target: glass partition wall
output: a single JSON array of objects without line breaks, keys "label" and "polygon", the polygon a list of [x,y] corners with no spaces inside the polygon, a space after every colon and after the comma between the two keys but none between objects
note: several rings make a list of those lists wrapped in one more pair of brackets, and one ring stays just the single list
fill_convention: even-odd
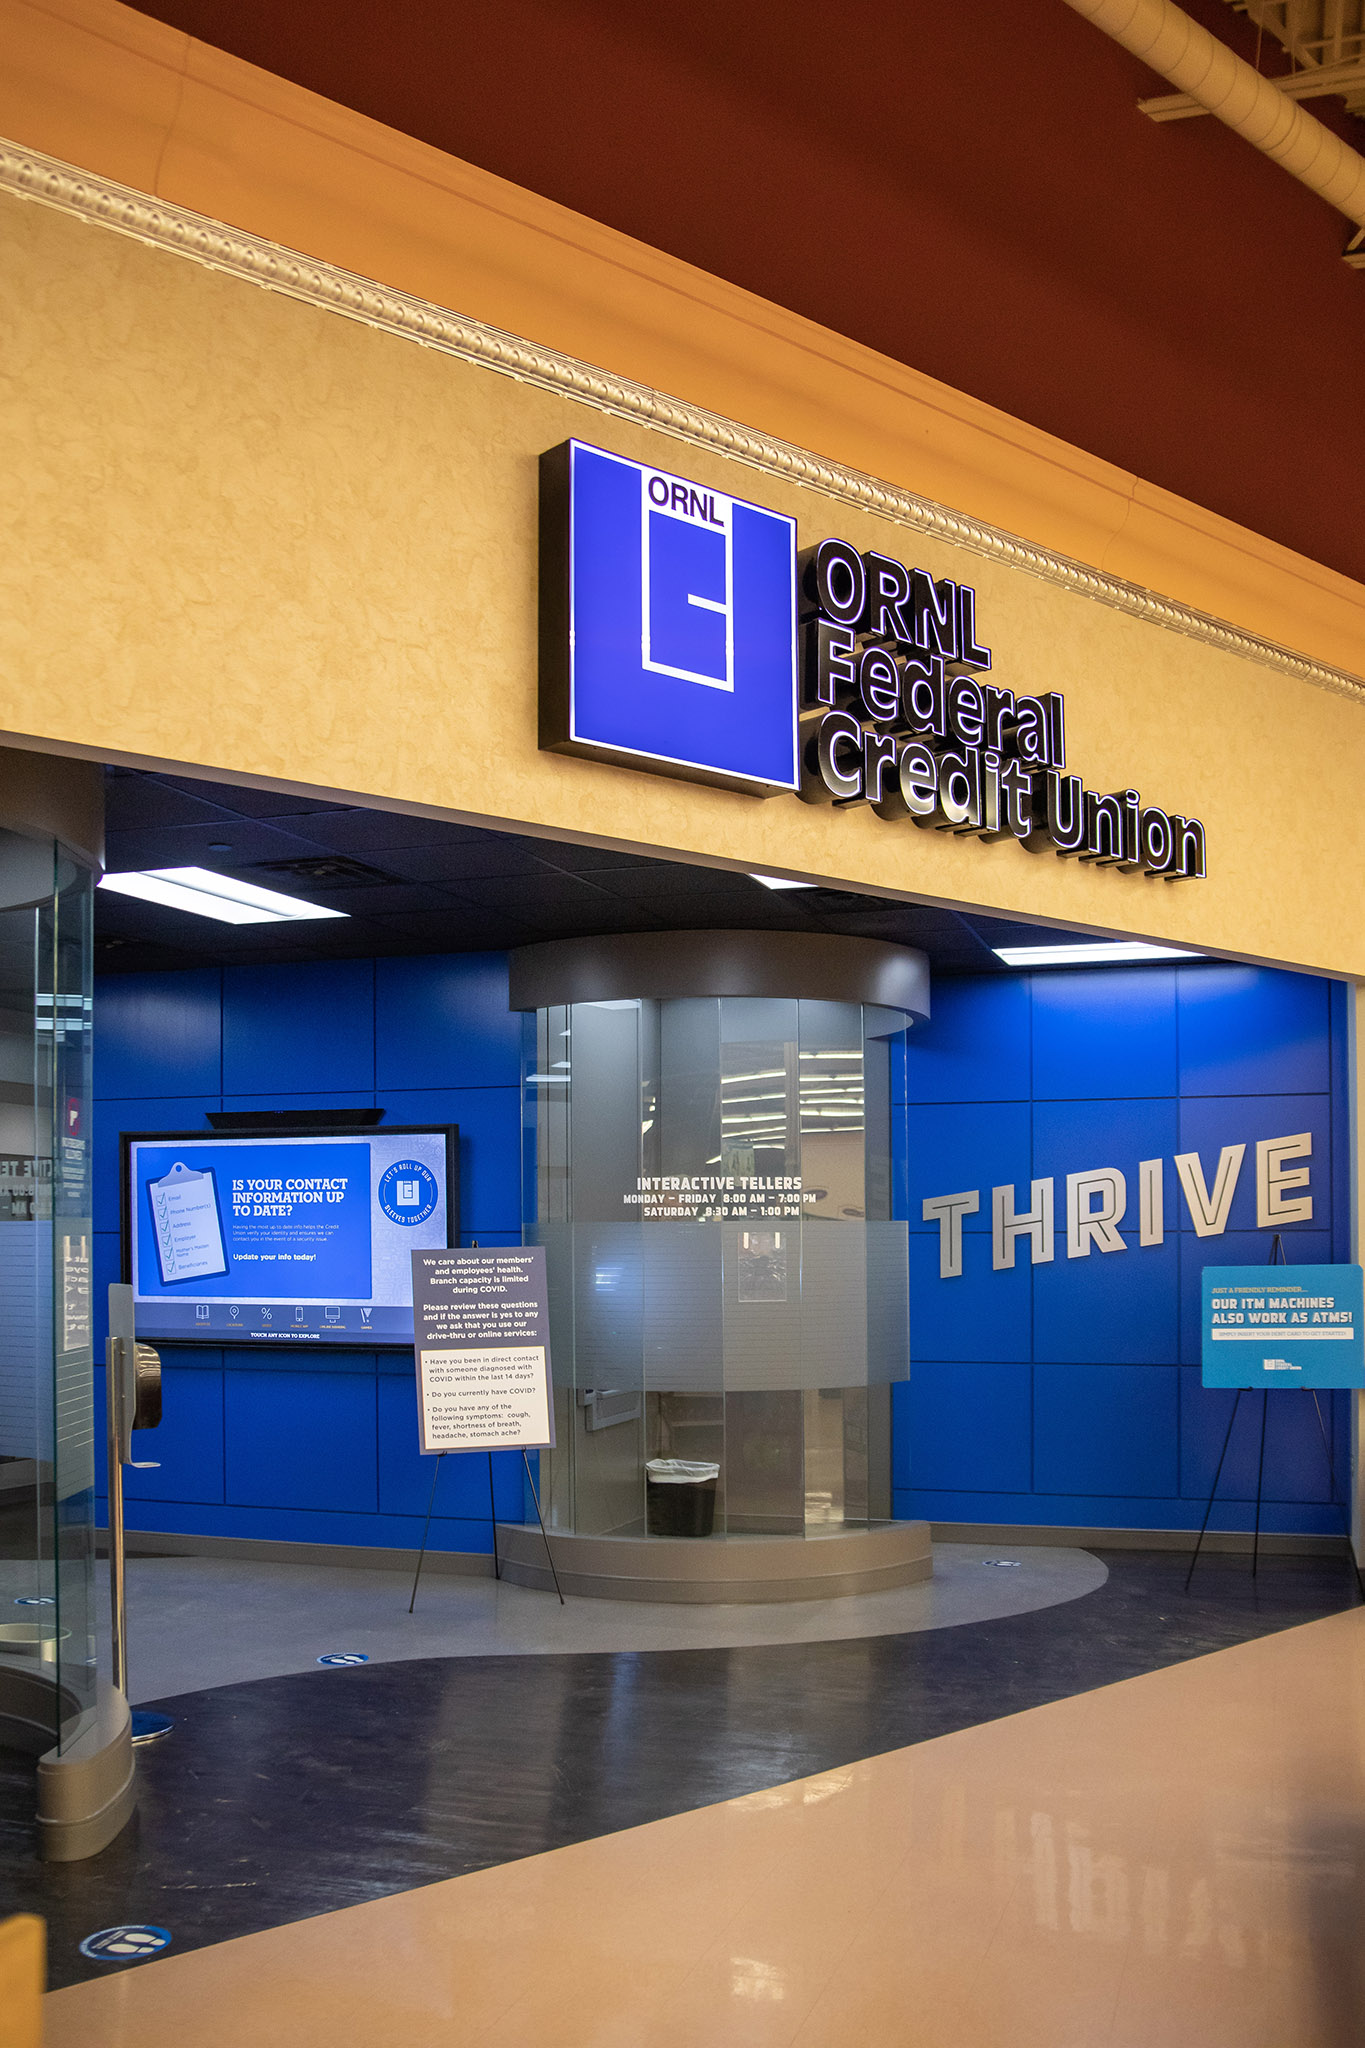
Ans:
[{"label": "glass partition wall", "polygon": [[717,1531],[810,1534],[889,1516],[889,1386],[908,1372],[907,1225],[892,1218],[894,1064],[910,1021],[905,1012],[860,1004],[766,996],[585,1002],[544,1008],[526,1018],[526,1238],[547,1246],[558,1447],[544,1462],[547,1518],[577,1534],[644,1534],[646,1461],[660,1456],[718,1463]]},{"label": "glass partition wall", "polygon": [[91,1003],[93,874],[55,842],[0,830],[0,1736],[60,1753],[87,1729],[96,1701],[94,1574],[95,1471],[91,1339]]}]

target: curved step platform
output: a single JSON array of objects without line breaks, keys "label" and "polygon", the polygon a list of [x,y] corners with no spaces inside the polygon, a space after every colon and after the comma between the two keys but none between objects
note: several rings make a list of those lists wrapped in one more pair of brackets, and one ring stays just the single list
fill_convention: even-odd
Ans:
[{"label": "curved step platform", "polygon": [[[562,1590],[585,1597],[662,1602],[747,1603],[805,1600],[868,1593],[915,1583],[932,1576],[930,1525],[922,1521],[897,1521],[807,1535],[716,1535],[702,1539],[576,1534],[551,1530],[549,1539]],[[554,1590],[540,1529],[532,1525],[498,1524],[498,1543],[503,1577],[516,1585]]]}]

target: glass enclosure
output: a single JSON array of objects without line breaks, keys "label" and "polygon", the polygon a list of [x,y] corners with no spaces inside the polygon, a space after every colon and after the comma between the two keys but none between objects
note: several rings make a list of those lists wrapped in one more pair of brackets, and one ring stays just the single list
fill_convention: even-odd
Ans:
[{"label": "glass enclosure", "polygon": [[547,1246],[558,1449],[544,1461],[547,1518],[584,1535],[645,1533],[645,1461],[658,1457],[710,1460],[720,1466],[716,1527],[728,1533],[812,1533],[889,1516],[889,1385],[909,1372],[907,1225],[891,1219],[894,1127],[892,1074],[910,1020],[900,1009],[772,997],[577,1002],[527,1015],[525,1086],[525,1238]]},{"label": "glass enclosure", "polygon": [[91,1075],[92,873],[51,839],[39,841],[0,829],[0,1714],[16,1714],[60,1748],[72,1739],[95,1700],[94,1519],[95,1484],[91,1309]]}]

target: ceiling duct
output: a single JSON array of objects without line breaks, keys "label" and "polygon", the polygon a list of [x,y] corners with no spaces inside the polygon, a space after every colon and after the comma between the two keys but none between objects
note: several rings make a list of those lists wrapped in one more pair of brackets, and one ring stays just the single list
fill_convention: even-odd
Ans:
[{"label": "ceiling duct", "polygon": [[[1170,0],[1066,0],[1070,6],[1351,220],[1358,230],[1365,231],[1365,159]],[[1347,245],[1346,261],[1365,269],[1365,233],[1357,233]]]}]

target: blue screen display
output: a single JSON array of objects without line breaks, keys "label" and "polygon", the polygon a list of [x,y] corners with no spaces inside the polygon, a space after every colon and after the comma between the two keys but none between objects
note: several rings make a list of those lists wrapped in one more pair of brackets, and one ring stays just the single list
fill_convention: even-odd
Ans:
[{"label": "blue screen display", "polygon": [[795,523],[785,516],[581,444],[570,444],[570,731],[574,742],[773,788],[797,788],[796,621]]},{"label": "blue screen display", "polygon": [[128,1140],[128,1248],[138,1334],[155,1341],[401,1343],[412,1337],[410,1251],[445,1247],[451,1236],[445,1131],[377,1131],[312,1137],[147,1137]]}]

